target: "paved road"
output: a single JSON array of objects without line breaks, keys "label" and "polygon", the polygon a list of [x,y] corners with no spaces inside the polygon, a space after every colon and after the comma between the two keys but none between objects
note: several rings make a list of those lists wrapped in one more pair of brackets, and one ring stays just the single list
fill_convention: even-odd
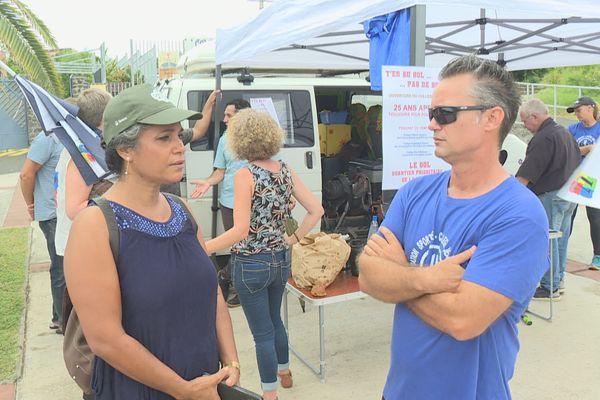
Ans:
[{"label": "paved road", "polygon": [[18,150],[0,151],[0,174],[7,174],[16,172],[20,171],[22,167],[26,157],[28,149],[21,149],[23,150]]}]

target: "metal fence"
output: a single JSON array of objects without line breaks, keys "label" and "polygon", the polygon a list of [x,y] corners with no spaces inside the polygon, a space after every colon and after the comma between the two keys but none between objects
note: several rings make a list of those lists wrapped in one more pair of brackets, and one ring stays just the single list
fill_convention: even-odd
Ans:
[{"label": "metal fence", "polygon": [[557,85],[533,83],[519,83],[524,101],[533,98],[538,98],[544,102],[549,108],[555,120],[558,117],[566,115],[566,108],[581,96],[587,96],[591,97],[597,101],[600,101],[600,87],[588,86],[579,86]]},{"label": "metal fence", "polygon": [[6,78],[0,78],[0,150],[23,148],[28,146],[28,104],[14,80]]}]

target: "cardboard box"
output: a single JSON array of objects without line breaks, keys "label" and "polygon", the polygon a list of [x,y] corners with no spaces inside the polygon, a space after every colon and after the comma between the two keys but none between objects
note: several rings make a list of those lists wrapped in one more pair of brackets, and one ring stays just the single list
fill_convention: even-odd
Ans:
[{"label": "cardboard box", "polygon": [[320,142],[320,148],[321,154],[328,156],[333,156],[340,152],[343,146],[351,140],[351,125],[343,124],[319,124],[318,126]]}]

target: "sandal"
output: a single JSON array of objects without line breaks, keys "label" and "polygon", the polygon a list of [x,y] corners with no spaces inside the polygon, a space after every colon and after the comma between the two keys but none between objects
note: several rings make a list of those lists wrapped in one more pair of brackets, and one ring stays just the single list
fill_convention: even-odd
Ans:
[{"label": "sandal", "polygon": [[282,388],[291,388],[293,385],[292,373],[289,369],[286,373],[279,373],[277,374],[280,380]]}]

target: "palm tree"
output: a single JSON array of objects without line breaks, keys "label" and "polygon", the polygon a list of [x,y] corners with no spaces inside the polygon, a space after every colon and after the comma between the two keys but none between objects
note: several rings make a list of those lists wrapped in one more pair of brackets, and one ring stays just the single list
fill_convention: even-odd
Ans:
[{"label": "palm tree", "polygon": [[13,62],[21,68],[28,78],[56,94],[60,94],[62,90],[62,82],[51,58],[45,46],[54,49],[58,48],[56,41],[45,24],[22,2],[18,0],[0,0],[0,42],[9,54]]}]

